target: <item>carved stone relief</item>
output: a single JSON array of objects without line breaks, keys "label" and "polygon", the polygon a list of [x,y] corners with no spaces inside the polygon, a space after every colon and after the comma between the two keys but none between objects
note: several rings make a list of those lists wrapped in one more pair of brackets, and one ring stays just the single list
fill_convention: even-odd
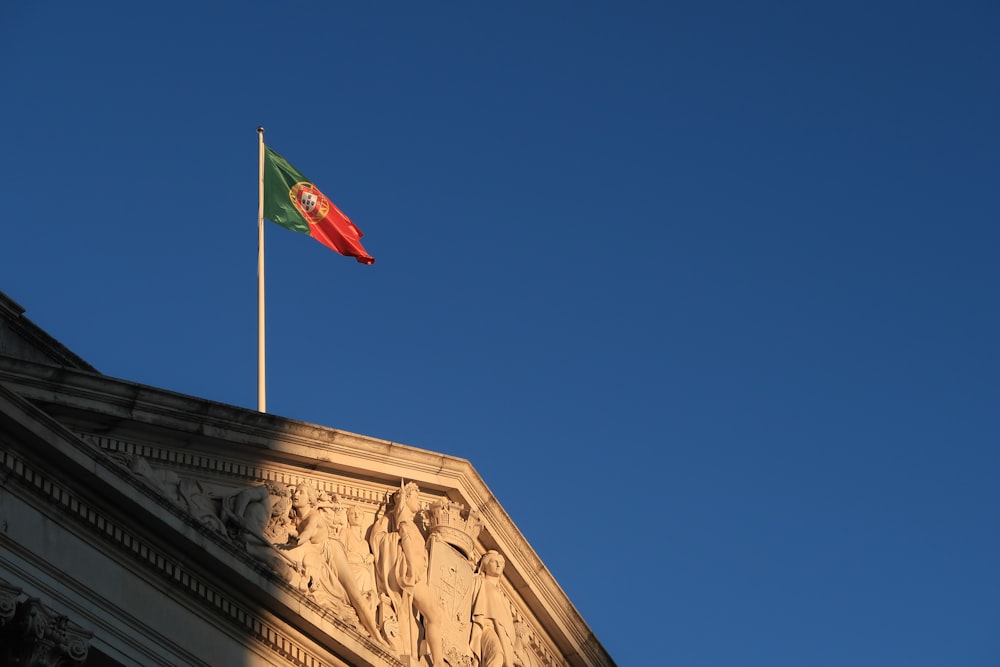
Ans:
[{"label": "carved stone relief", "polygon": [[287,543],[274,545],[276,551],[288,565],[278,570],[286,580],[320,605],[343,615],[343,620],[351,621],[349,611],[353,609],[362,626],[374,640],[382,641],[375,622],[371,592],[367,595],[361,590],[344,545],[338,538],[344,525],[343,510],[336,498],[324,497],[310,484],[302,483],[291,490],[291,517],[295,527],[290,531]]},{"label": "carved stone relief", "polygon": [[505,563],[504,557],[495,551],[488,551],[481,557],[472,596],[472,620],[471,647],[481,667],[511,667],[515,664],[514,655],[515,629],[510,606],[500,587],[500,581]]},{"label": "carved stone relief", "polygon": [[392,497],[383,517],[377,521],[371,532],[372,549],[376,559],[376,572],[382,606],[390,606],[389,612],[378,616],[396,621],[399,631],[392,645],[405,657],[434,666],[449,665],[453,667],[512,667],[519,664],[530,667],[530,663],[517,662],[514,646],[516,635],[510,603],[499,586],[505,560],[497,551],[486,552],[477,568],[472,559],[476,540],[483,524],[478,512],[468,510],[456,503],[437,501],[424,510],[420,508],[418,486],[412,483],[402,486]]},{"label": "carved stone relief", "polygon": [[520,667],[538,667],[539,663],[533,652],[531,645],[531,631],[527,624],[523,621],[515,620],[514,629],[515,633],[514,654],[514,663]]},{"label": "carved stone relief", "polygon": [[138,455],[125,462],[132,472],[210,530],[235,543],[308,598],[349,625],[370,636],[406,664],[460,667],[537,667],[540,663],[530,641],[530,629],[516,613],[501,586],[505,557],[493,550],[476,560],[476,542],[484,523],[479,513],[443,499],[424,507],[416,483],[403,484],[371,516],[358,504],[349,504],[305,481],[294,486],[269,482],[237,491],[178,477],[173,471],[155,469]]}]

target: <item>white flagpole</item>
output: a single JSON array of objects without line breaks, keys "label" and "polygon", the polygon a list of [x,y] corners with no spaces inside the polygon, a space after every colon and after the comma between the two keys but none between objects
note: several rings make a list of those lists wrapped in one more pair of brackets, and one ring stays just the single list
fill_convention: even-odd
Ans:
[{"label": "white flagpole", "polygon": [[265,367],[265,311],[264,288],[264,161],[265,157],[264,136],[264,127],[257,127],[259,139],[259,163],[258,178],[259,190],[258,213],[258,262],[257,266],[258,286],[258,412],[266,412]]}]

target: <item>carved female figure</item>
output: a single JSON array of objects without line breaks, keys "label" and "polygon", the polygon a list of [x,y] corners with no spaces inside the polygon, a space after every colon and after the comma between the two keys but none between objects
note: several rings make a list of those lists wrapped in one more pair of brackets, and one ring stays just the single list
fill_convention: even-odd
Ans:
[{"label": "carved female figure", "polygon": [[346,511],[347,527],[340,532],[339,539],[343,543],[351,570],[359,589],[368,602],[369,606],[374,610],[376,597],[374,592],[375,584],[373,567],[374,557],[368,543],[363,536],[362,529],[363,513],[357,505],[348,507]]},{"label": "carved female figure", "polygon": [[313,597],[318,603],[338,609],[347,606],[353,607],[363,626],[376,641],[382,641],[372,613],[354,579],[342,544],[331,537],[326,519],[316,507],[316,491],[309,484],[300,484],[293,489],[291,496],[293,511],[297,520],[297,540],[295,545],[283,552],[300,574],[299,587]]},{"label": "carved female figure", "polygon": [[472,619],[473,623],[470,644],[474,653],[479,660],[480,667],[514,667],[516,634],[509,603],[500,588],[500,578],[506,561],[499,552],[491,550],[486,552],[482,557],[479,564],[477,581],[473,592]]}]

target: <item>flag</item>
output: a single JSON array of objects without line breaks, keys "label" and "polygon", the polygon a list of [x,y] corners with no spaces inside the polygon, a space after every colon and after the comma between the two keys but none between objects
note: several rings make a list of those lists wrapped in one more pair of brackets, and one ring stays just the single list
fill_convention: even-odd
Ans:
[{"label": "flag", "polygon": [[360,241],[363,234],[351,220],[311,182],[278,153],[265,146],[264,175],[264,217],[290,230],[306,234],[342,255],[355,257],[359,263],[374,264],[374,258],[366,252]]}]

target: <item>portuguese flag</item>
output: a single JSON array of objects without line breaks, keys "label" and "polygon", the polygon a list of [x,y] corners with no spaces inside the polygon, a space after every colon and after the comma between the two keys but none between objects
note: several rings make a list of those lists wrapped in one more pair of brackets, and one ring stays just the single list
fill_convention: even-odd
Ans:
[{"label": "portuguese flag", "polygon": [[367,253],[360,241],[363,234],[351,220],[311,182],[278,153],[265,146],[264,175],[264,217],[290,230],[306,234],[342,255],[355,257],[359,263],[374,264],[374,258]]}]

